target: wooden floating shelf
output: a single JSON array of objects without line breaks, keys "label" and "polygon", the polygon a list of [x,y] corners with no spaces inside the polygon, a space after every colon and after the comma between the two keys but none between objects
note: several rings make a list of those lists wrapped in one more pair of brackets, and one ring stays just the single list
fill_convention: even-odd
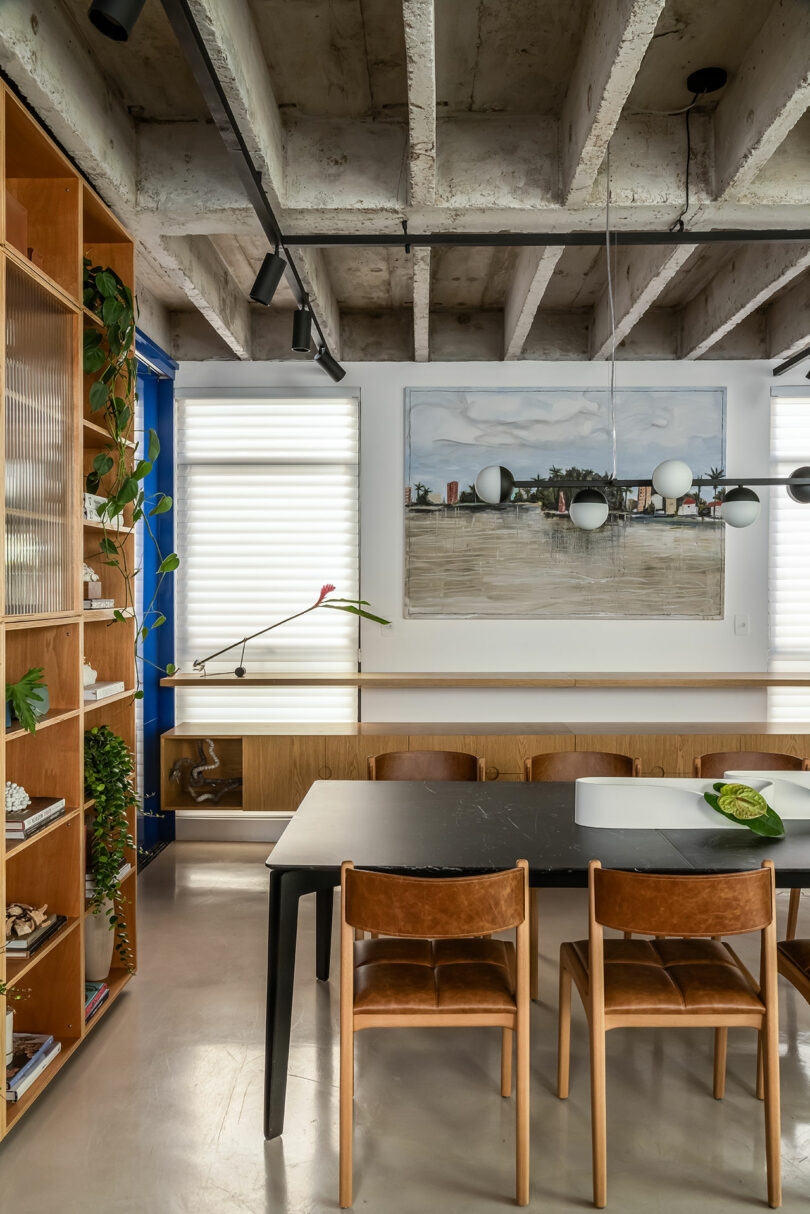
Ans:
[{"label": "wooden floating shelf", "polygon": [[131,533],[133,529],[133,525],[128,525],[117,527],[94,520],[88,519],[83,519],[83,525],[85,529],[110,532],[118,535],[123,534],[127,535]]},{"label": "wooden floating shelf", "polygon": [[83,1029],[83,1036],[90,1032],[94,1027],[105,1015],[133,976],[128,971],[112,969],[106,980],[110,991],[107,998],[90,1020],[85,1022]]},{"label": "wooden floating shelf", "polygon": [[7,860],[12,858],[54,832],[62,826],[79,815],[82,811],[78,809],[71,809],[49,824],[26,839],[18,840],[6,839],[6,856]]},{"label": "wooden floating shelf", "polygon": [[130,619],[134,617],[134,609],[124,607],[111,609],[84,609],[83,614],[85,624],[102,621],[112,622],[116,622],[115,611],[119,611],[124,615],[125,619]]},{"label": "wooden floating shelf", "polygon": [[258,687],[355,687],[363,689],[485,689],[616,688],[650,689],[665,688],[764,689],[770,687],[810,687],[810,672],[801,674],[782,674],[770,672],[726,673],[565,673],[530,674],[446,673],[257,673],[238,678],[233,673],[205,675],[181,672],[161,679],[161,687],[245,686]]},{"label": "wooden floating shelf", "polygon": [[104,328],[104,323],[101,317],[100,317],[90,309],[84,305],[82,305],[82,313],[84,318],[100,328]]},{"label": "wooden floating shelf", "polygon": [[134,696],[135,689],[133,688],[107,696],[99,700],[93,701],[85,701],[84,705],[85,715],[89,712],[94,711],[105,705],[115,703]]},{"label": "wooden floating shelf", "polygon": [[5,736],[6,743],[24,737],[33,737],[43,729],[79,716],[79,709],[49,712],[37,719],[37,727],[35,733],[33,734],[21,727],[6,731]]},{"label": "wooden floating shelf", "polygon": [[35,952],[32,957],[16,959],[13,953],[6,952],[6,980],[9,985],[15,985],[42,959],[62,943],[77,926],[81,920],[75,917],[70,919],[41,946]]},{"label": "wooden floating shelf", "polygon": [[[85,418],[83,421],[83,429],[85,434],[85,438],[98,439],[103,440],[105,445],[113,443],[114,441],[108,430],[104,427]],[[134,449],[137,445],[134,440],[126,440],[125,444],[129,449]]]},{"label": "wooden floating shelf", "polygon": [[41,615],[33,616],[20,615],[6,616],[4,622],[6,631],[43,628],[62,623],[78,622],[81,613],[75,612],[61,612],[51,614],[45,613]]}]

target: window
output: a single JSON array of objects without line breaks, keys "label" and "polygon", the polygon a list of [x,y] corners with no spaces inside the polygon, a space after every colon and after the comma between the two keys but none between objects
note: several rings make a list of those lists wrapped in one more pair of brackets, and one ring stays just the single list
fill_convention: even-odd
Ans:
[{"label": "window", "polygon": [[[770,511],[769,609],[770,613],[770,669],[777,671],[810,671],[810,563],[808,559],[808,540],[810,536],[810,507],[793,502],[783,487],[773,487]],[[786,391],[772,399],[771,446],[771,471],[773,476],[787,476],[801,465],[810,465],[810,394]],[[768,696],[768,717],[773,722],[790,722],[807,719],[810,709],[810,688],[772,688]]]},{"label": "window", "polygon": [[[341,597],[357,597],[359,584],[358,401],[344,397],[288,398],[199,393],[178,398],[176,406],[176,545],[181,560],[176,589],[176,665],[188,671],[194,659],[203,657],[313,603],[324,583],[333,583]],[[177,690],[176,721],[356,721],[357,692],[350,688],[245,688]],[[358,619],[347,613],[320,609],[250,642],[243,661],[249,671],[357,671],[358,659]],[[241,663],[239,648],[208,663],[208,672],[231,671]]]}]

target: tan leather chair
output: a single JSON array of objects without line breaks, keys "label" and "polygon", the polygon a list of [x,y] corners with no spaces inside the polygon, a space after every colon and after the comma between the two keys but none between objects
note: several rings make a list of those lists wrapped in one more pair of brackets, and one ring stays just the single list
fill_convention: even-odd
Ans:
[{"label": "tan leather chair", "polygon": [[694,777],[699,778],[721,778],[726,770],[788,770],[793,771],[808,770],[808,762],[795,756],[779,753],[751,751],[712,752],[694,758],[693,765]]},{"label": "tan leather chair", "polygon": [[565,751],[538,754],[524,760],[524,779],[533,782],[555,781],[564,782],[592,776],[623,777],[638,777],[641,773],[641,760],[626,755],[599,751]]},{"label": "tan leather chair", "polygon": [[[641,773],[641,759],[611,752],[591,751],[568,751],[540,753],[524,760],[524,780],[528,782],[566,782],[590,776],[639,777]],[[533,1000],[539,1000],[539,890],[532,888],[531,893],[531,926],[532,930],[531,993]]]},{"label": "tan leather chair", "polygon": [[[352,1205],[352,1159],[354,1060],[354,1034],[364,1028],[496,1026],[502,1028],[501,1095],[511,1096],[513,1034],[516,1038],[516,1200],[522,1206],[529,1201],[529,1006],[528,865],[522,859],[513,870],[480,876],[456,878],[417,878],[357,870],[347,861],[341,867],[340,1129],[340,1208]],[[516,928],[516,948],[513,942],[479,937]],[[354,929],[376,932],[384,938],[354,942]]]},{"label": "tan leather chair", "polygon": [[[764,1070],[766,1149],[769,1206],[781,1205],[777,965],[773,862],[767,860],[759,870],[720,876],[662,876],[605,870],[594,860],[589,867],[589,940],[561,944],[560,960],[558,1095],[566,1099],[569,1089],[571,980],[577,985],[587,1016],[590,1036],[594,1206],[606,1205],[606,1110],[605,1033],[617,1027],[714,1027],[715,1033],[714,1095],[719,1100],[724,1094],[728,1026],[756,1028]],[[733,950],[718,937],[760,931],[760,983],[751,976]],[[654,940],[603,939],[603,927],[656,936]]]},{"label": "tan leather chair", "polygon": [[369,779],[374,780],[474,781],[485,781],[485,762],[482,758],[462,752],[439,750],[410,750],[389,752],[369,757],[368,762]]}]

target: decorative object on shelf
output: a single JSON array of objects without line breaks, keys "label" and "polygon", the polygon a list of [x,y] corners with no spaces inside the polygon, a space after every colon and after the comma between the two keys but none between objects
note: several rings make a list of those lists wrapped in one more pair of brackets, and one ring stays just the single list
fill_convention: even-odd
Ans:
[{"label": "decorative object on shelf", "polygon": [[186,756],[177,759],[172,766],[169,776],[170,781],[176,784],[197,803],[209,802],[214,805],[218,804],[226,794],[242,787],[242,777],[214,777],[203,773],[215,771],[221,767],[221,761],[217,755],[214,742],[210,737],[199,741],[198,746],[199,761],[195,763],[193,759]]},{"label": "decorative object on shelf", "polygon": [[[148,430],[146,458],[136,459],[139,444],[131,445],[136,374],[136,360],[134,354],[135,314],[132,291],[110,267],[93,266],[88,258],[84,259],[84,305],[100,318],[103,328],[88,327],[84,334],[84,373],[95,377],[88,394],[91,411],[102,413],[111,442],[94,457],[85,485],[86,493],[95,496],[103,480],[107,499],[97,512],[103,529],[98,555],[106,565],[117,569],[123,581],[123,607],[136,614],[134,633],[136,676],[139,680],[141,646],[152,630],[165,624],[165,615],[155,606],[164,578],[180,565],[176,552],[164,557],[149,519],[172,510],[172,498],[162,493],[147,495],[143,485],[160,453],[160,444],[155,429]],[[157,556],[157,576],[151,598],[138,619],[134,590],[135,569],[131,567],[127,553],[128,526],[122,526],[125,511],[131,511],[131,526],[143,521],[144,543],[151,542]],[[126,619],[122,610],[114,608],[117,621]],[[142,690],[137,685],[134,698],[142,698]],[[171,674],[175,668],[168,663],[164,673]]]},{"label": "decorative object on shelf", "polygon": [[108,499],[103,496],[85,491],[83,499],[83,516],[85,520],[101,522],[107,503]]},{"label": "decorative object on shelf", "polygon": [[5,936],[7,941],[13,938],[23,938],[31,935],[46,922],[48,915],[47,903],[37,908],[33,905],[19,902],[13,902],[6,907]]},{"label": "decorative object on shelf", "polygon": [[86,656],[83,660],[83,687],[87,688],[96,684],[98,676],[98,672],[91,666]]},{"label": "decorative object on shelf", "polygon": [[13,782],[7,781],[5,791],[5,811],[6,815],[16,813],[20,813],[30,805],[31,799],[26,790],[21,786]]},{"label": "decorative object on shelf", "polygon": [[784,823],[777,813],[769,806],[760,792],[745,784],[717,782],[713,785],[714,793],[704,793],[704,798],[709,805],[719,813],[737,823],[745,826],[758,835],[780,839],[785,833]]},{"label": "decorative object on shelf", "polygon": [[109,951],[110,963],[114,947],[123,966],[132,973],[134,966],[127,928],[125,909],[126,899],[121,890],[119,872],[127,862],[127,854],[135,845],[129,829],[128,813],[138,805],[133,785],[133,759],[125,741],[105,725],[85,731],[85,795],[95,801],[89,815],[88,874],[93,880],[93,892],[85,919],[86,950],[92,950],[94,972],[86,975],[88,980],[101,980],[108,975],[99,973],[105,953],[99,958],[99,939]]},{"label": "decorative object on shelf", "polygon": [[391,622],[362,608],[370,606],[367,600],[328,597],[337,588],[331,584],[324,584],[317,600],[308,607],[235,642],[204,658],[193,660],[193,668],[204,673],[207,663],[236,648],[241,646],[240,661],[234,672],[237,677],[242,678],[246,673],[244,659],[246,644],[270,631],[320,608],[342,611],[388,626]]},{"label": "decorative object on shelf", "polygon": [[82,570],[83,592],[83,596],[86,606],[88,601],[100,599],[102,590],[100,576],[85,562],[83,562]]},{"label": "decorative object on shelf", "polygon": [[724,522],[735,528],[744,528],[753,524],[759,516],[761,507],[760,499],[754,491],[741,485],[726,491],[720,509],[720,514]]},{"label": "decorative object on shelf", "polygon": [[607,498],[603,492],[597,489],[585,488],[577,491],[572,498],[569,510],[570,519],[578,529],[589,531],[597,529],[603,525],[608,517],[609,510]]},{"label": "decorative object on shelf", "polygon": [[17,683],[6,683],[6,727],[10,724],[9,714],[18,721],[23,728],[31,733],[35,733],[37,721],[49,711],[49,698],[48,689],[42,678],[45,669],[31,667]]}]

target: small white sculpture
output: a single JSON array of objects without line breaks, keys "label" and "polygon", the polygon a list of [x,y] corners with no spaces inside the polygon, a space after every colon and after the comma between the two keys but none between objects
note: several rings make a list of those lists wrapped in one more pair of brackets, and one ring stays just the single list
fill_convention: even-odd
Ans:
[{"label": "small white sculpture", "polygon": [[5,808],[6,814],[23,810],[30,804],[31,799],[24,788],[15,783],[7,781],[5,793]]},{"label": "small white sculpture", "polygon": [[82,577],[82,582],[96,582],[100,581],[99,575],[85,562],[83,562]]},{"label": "small white sculpture", "polygon": [[89,663],[86,657],[83,660],[83,687],[93,686],[96,682],[98,677],[98,673]]}]

